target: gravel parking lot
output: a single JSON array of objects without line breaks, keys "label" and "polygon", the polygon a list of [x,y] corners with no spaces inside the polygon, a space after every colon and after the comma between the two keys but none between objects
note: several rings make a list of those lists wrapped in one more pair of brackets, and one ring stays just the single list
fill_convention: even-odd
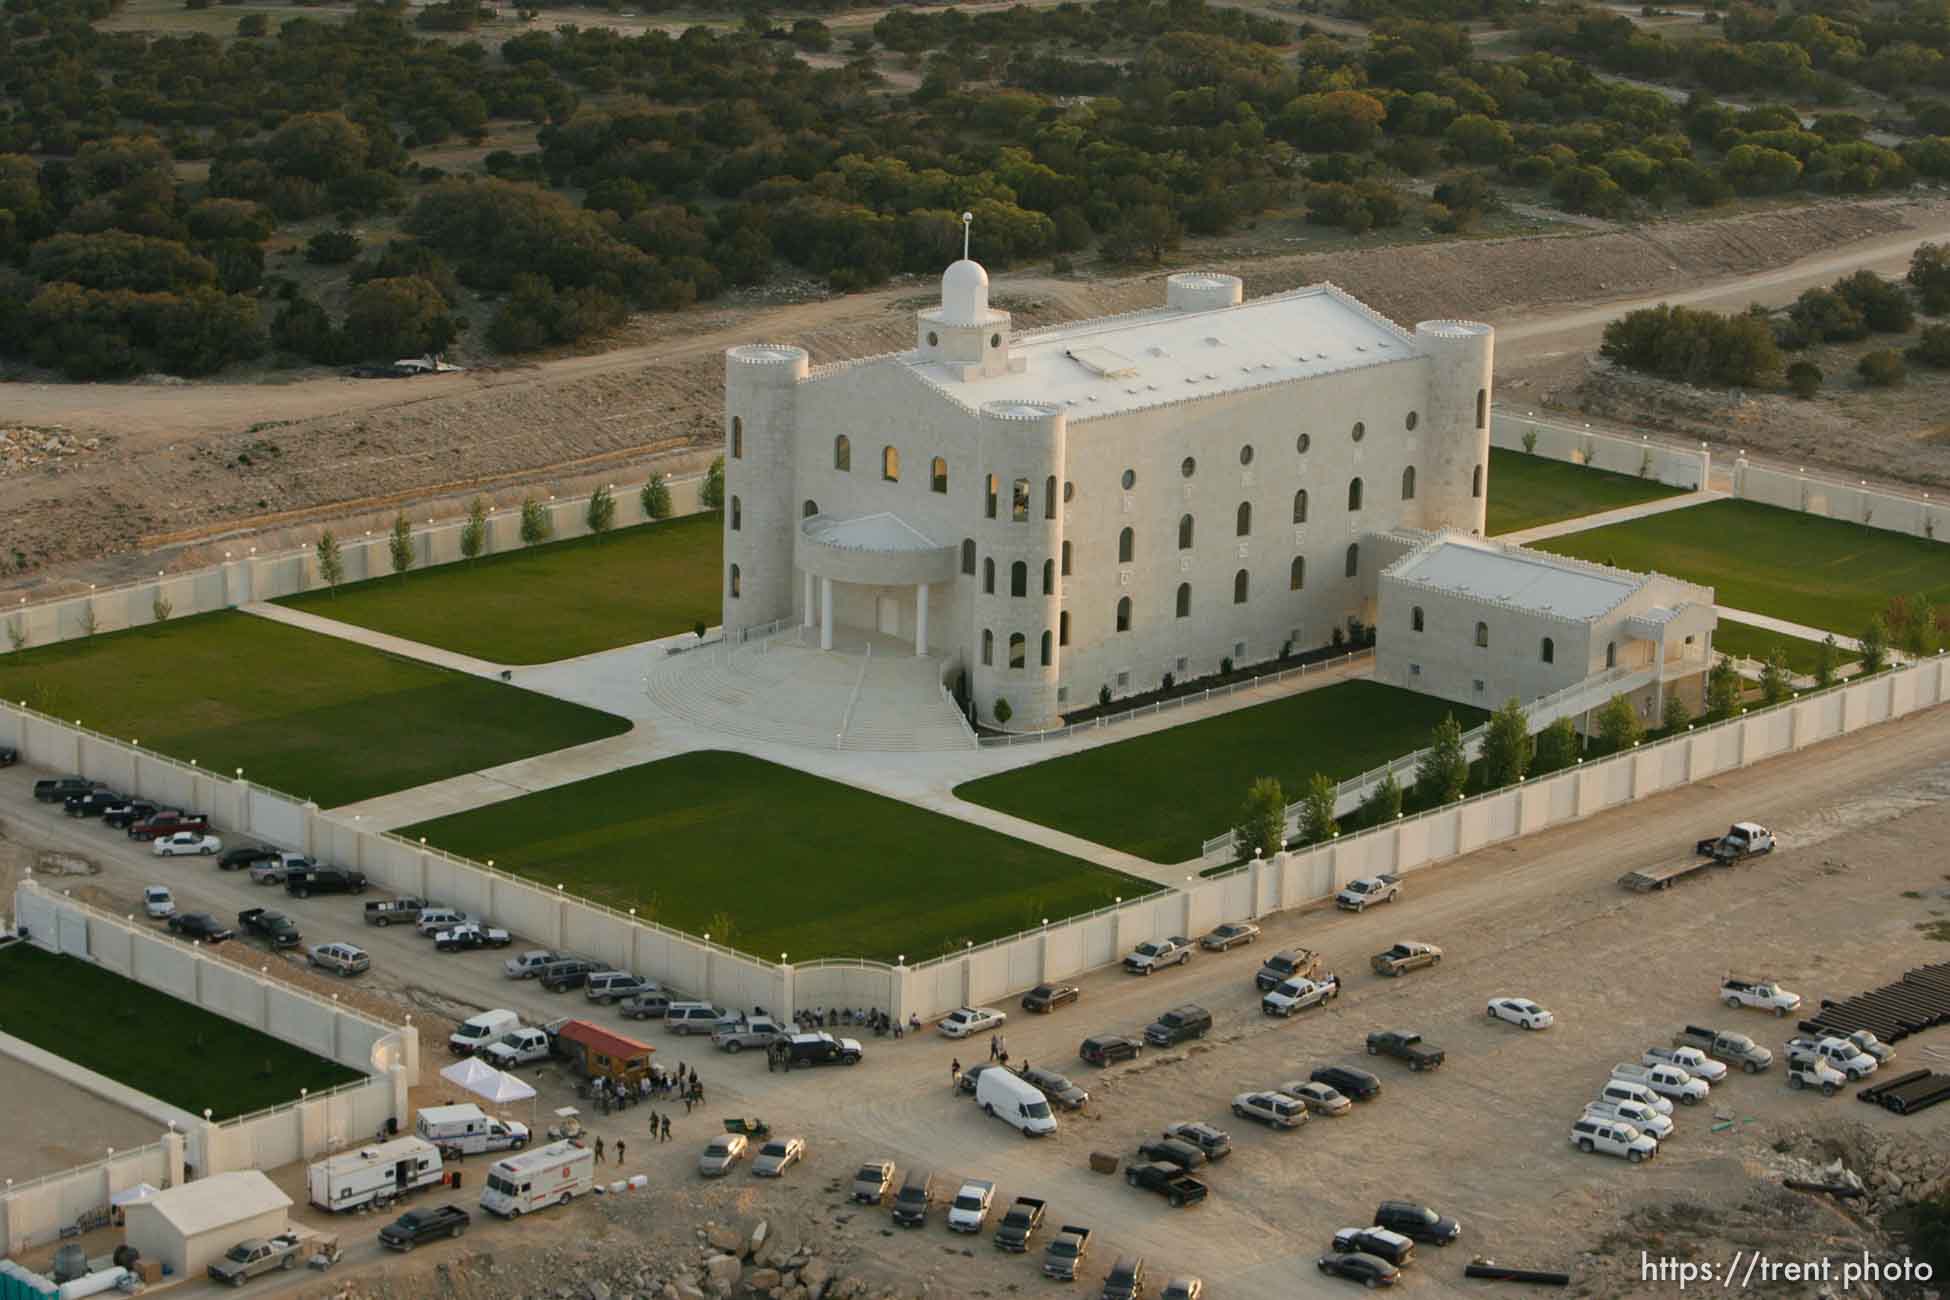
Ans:
[{"label": "gravel parking lot", "polygon": [[[684,1244],[705,1218],[776,1218],[900,1282],[905,1294],[981,1294],[1036,1283],[1035,1264],[941,1229],[891,1235],[879,1213],[840,1206],[855,1164],[876,1155],[998,1182],[998,1205],[1019,1193],[1047,1197],[1053,1219],[1097,1228],[1093,1281],[1120,1250],[1142,1251],[1161,1273],[1198,1272],[1216,1297],[1341,1293],[1311,1268],[1335,1228],[1366,1220],[1382,1197],[1418,1198],[1462,1220],[1463,1242],[1448,1253],[1426,1248],[1408,1280],[1414,1288],[1451,1287],[1471,1254],[1540,1267],[1578,1267],[1581,1250],[1624,1250],[1617,1235],[1627,1211],[1683,1200],[1733,1207],[1749,1196],[1783,1134],[1845,1121],[1950,1152],[1950,1105],[1904,1121],[1871,1107],[1788,1091],[1779,1072],[1731,1078],[1704,1107],[1680,1109],[1676,1134],[1649,1166],[1578,1154],[1567,1142],[1569,1123],[1609,1070],[1688,1022],[1735,1027],[1778,1051],[1794,1022],[1720,1007],[1714,993],[1726,972],[1773,976],[1809,1000],[1850,995],[1950,953],[1917,926],[1950,913],[1950,709],[1941,709],[1412,875],[1403,901],[1358,916],[1319,911],[1271,918],[1259,944],[1146,979],[1109,971],[1085,977],[1082,1002],[1043,1019],[1012,1011],[1006,1039],[1014,1060],[1064,1069],[1093,1093],[1090,1107],[1052,1139],[1029,1143],[949,1093],[949,1059],[985,1060],[985,1043],[869,1038],[862,1067],[771,1076],[756,1053],[733,1059],[645,1025],[662,1061],[701,1065],[710,1100],[702,1118],[678,1114],[677,1144],[641,1146],[642,1110],[592,1121],[593,1131],[631,1138],[631,1166],[672,1192],[654,1230]],[[407,931],[363,927],[356,899],[289,900],[276,896],[313,938],[350,937],[374,954],[368,993],[426,1014],[506,1004],[538,1019],[591,1010],[585,1001],[502,980],[499,954],[437,955]],[[27,772],[0,781],[0,815],[14,839],[89,852],[104,868],[86,886],[123,911],[148,879],[170,882],[182,904],[232,914],[268,892],[202,862],[157,862],[115,835],[30,804]],[[1177,1118],[1221,1122],[1237,1149],[1211,1176],[1212,1199],[1184,1212],[1087,1170],[1091,1150],[1121,1153]],[[1383,1076],[1383,1097],[1350,1115],[1275,1134],[1229,1117],[1232,1094],[1281,1082],[1325,1061],[1358,1062]],[[719,1117],[746,1111],[810,1138],[812,1159],[776,1187],[739,1176],[702,1188],[690,1171],[698,1145]],[[1620,892],[1616,876],[1675,854],[1739,817],[1774,826],[1784,848],[1756,864],[1710,872],[1657,896]],[[1276,945],[1316,947],[1346,983],[1339,1001],[1285,1021],[1262,1018],[1250,976]],[[1134,1031],[1167,1007],[1189,999],[1209,1007],[1217,1022],[1208,1040],[1103,1071],[1076,1062],[1077,1040],[1096,1030]],[[1361,1052],[1369,1029],[1415,1028],[1449,1051],[1443,1070],[1421,1076]],[[1369,974],[1367,956],[1404,937],[1443,945],[1444,963],[1395,981]],[[1556,1027],[1534,1034],[1485,1019],[1488,998],[1530,995],[1556,1011]],[[1900,1069],[1923,1063],[1926,1045],[1950,1046],[1947,1028],[1898,1046]],[[618,1209],[605,1204],[569,1213],[597,1240]],[[1732,1127],[1711,1133],[1716,1109],[1732,1113]],[[466,1243],[489,1250],[498,1226]]]}]

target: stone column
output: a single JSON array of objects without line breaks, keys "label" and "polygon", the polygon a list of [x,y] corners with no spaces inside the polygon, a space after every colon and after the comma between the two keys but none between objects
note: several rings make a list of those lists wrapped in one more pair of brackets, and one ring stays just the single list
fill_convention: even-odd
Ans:
[{"label": "stone column", "polygon": [[929,599],[928,585],[924,582],[916,585],[916,657],[926,657],[928,650],[928,621]]},{"label": "stone column", "polygon": [[804,590],[802,626],[808,628],[812,627],[814,623],[814,576],[809,568],[804,571],[803,586]]},{"label": "stone column", "polygon": [[820,649],[827,651],[832,650],[833,636],[833,595],[831,578],[822,576],[820,580],[821,619],[820,626]]}]

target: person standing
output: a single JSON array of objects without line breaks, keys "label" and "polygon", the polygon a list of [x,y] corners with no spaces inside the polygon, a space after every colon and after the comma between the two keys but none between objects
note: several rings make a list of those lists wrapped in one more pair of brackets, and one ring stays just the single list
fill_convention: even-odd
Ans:
[{"label": "person standing", "polygon": [[992,1062],[998,1059],[999,1048],[998,1045],[998,1035],[992,1031],[989,1042],[989,1055]]},{"label": "person standing", "polygon": [[670,1141],[671,1135],[671,1118],[667,1113],[662,1119],[661,1130],[662,1140],[666,1142]]},{"label": "person standing", "polygon": [[659,1116],[653,1109],[649,1115],[649,1130],[652,1141],[656,1141],[658,1136],[659,1126]]},{"label": "person standing", "polygon": [[626,1147],[623,1139],[619,1138],[615,1144],[616,1164],[619,1168],[624,1164]]},{"label": "person standing", "polygon": [[605,1163],[604,1152],[604,1140],[601,1136],[597,1136],[594,1143],[594,1160],[596,1164],[600,1164]]},{"label": "person standing", "polygon": [[956,1058],[951,1063],[951,1091],[958,1088],[962,1070],[959,1060]]}]

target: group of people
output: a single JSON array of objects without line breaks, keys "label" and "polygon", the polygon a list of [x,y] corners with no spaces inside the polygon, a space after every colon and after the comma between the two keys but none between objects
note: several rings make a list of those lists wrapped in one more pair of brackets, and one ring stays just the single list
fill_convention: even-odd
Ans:
[{"label": "group of people", "polygon": [[[795,1011],[793,1017],[794,1024],[803,1031],[811,1032],[823,1028],[857,1025],[870,1029],[878,1036],[885,1036],[890,1030],[897,1039],[903,1036],[903,1025],[889,1013],[878,1008],[839,1008],[817,1007]],[[919,1014],[911,1014],[904,1029],[909,1032],[919,1032],[923,1026]]]}]

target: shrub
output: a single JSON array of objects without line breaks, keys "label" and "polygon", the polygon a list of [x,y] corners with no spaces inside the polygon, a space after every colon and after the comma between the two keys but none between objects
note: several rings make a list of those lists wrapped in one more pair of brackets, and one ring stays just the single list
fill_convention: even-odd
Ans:
[{"label": "shrub", "polygon": [[1617,365],[1687,382],[1763,388],[1782,374],[1782,356],[1766,322],[1749,314],[1728,315],[1663,304],[1629,313],[1605,326],[1600,355]]},{"label": "shrub", "polygon": [[305,257],[307,261],[317,265],[342,265],[355,259],[362,248],[362,241],[353,231],[342,229],[319,231],[306,242]]},{"label": "shrub", "polygon": [[1418,798],[1428,805],[1447,803],[1460,796],[1467,782],[1469,764],[1462,744],[1461,729],[1452,714],[1447,714],[1434,730],[1430,745],[1418,765],[1414,784]]},{"label": "shrub", "polygon": [[1572,718],[1565,717],[1556,720],[1544,728],[1536,737],[1532,770],[1539,774],[1556,771],[1570,766],[1577,755],[1579,740]]},{"label": "shrub", "polygon": [[1260,777],[1249,787],[1235,831],[1235,841],[1241,856],[1257,855],[1269,858],[1280,851],[1285,833],[1285,796],[1280,781],[1271,777]]},{"label": "shrub", "polygon": [[1228,675],[1232,673],[1234,669],[1234,662],[1230,655],[1222,658],[1220,666],[1220,671],[1221,675]]},{"label": "shrub", "polygon": [[720,454],[711,462],[701,488],[701,502],[705,509],[710,510],[722,509],[724,502],[724,457]]},{"label": "shrub", "polygon": [[1691,719],[1690,711],[1682,698],[1674,694],[1668,696],[1662,708],[1661,723],[1663,729],[1669,734],[1684,730]]},{"label": "shrub", "polygon": [[1787,367],[1785,376],[1791,390],[1797,398],[1810,399],[1819,392],[1825,378],[1819,366],[1804,360],[1798,360]]},{"label": "shrub", "polygon": [[1950,324],[1932,324],[1924,327],[1916,343],[1906,350],[1905,355],[1911,361],[1937,368],[1950,368]]},{"label": "shrub", "polygon": [[1525,712],[1519,699],[1512,697],[1491,716],[1482,751],[1487,785],[1492,788],[1513,784],[1523,780],[1533,758],[1533,748]]},{"label": "shrub", "polygon": [[640,498],[643,511],[646,517],[653,520],[659,520],[670,517],[672,506],[669,490],[663,474],[652,475],[641,491]]},{"label": "shrub", "polygon": [[1859,311],[1868,329],[1874,332],[1905,333],[1914,327],[1915,311],[1908,295],[1899,283],[1884,278],[1870,270],[1864,269],[1838,280],[1834,286],[1835,292]]},{"label": "shrub", "polygon": [[1627,696],[1619,695],[1612,698],[1601,710],[1598,721],[1599,735],[1608,752],[1617,752],[1638,743],[1643,731],[1637,712]]},{"label": "shrub", "polygon": [[1101,684],[1098,694],[1098,703],[1100,707],[1108,707],[1112,701],[1112,690],[1109,683]]},{"label": "shrub", "polygon": [[998,725],[1006,725],[1013,715],[1013,710],[1006,698],[998,698],[995,702],[993,709],[993,717]]},{"label": "shrub", "polygon": [[1867,386],[1886,387],[1901,385],[1905,377],[1905,369],[1902,355],[1894,350],[1879,350],[1865,355],[1857,362],[1857,371]]},{"label": "shrub", "polygon": [[552,534],[552,525],[547,511],[541,502],[531,496],[524,498],[521,507],[520,538],[525,544],[534,545],[546,540]]},{"label": "shrub", "polygon": [[1309,843],[1324,842],[1339,833],[1334,815],[1337,787],[1332,778],[1316,771],[1310,778],[1303,798],[1299,822],[1300,835]]}]

